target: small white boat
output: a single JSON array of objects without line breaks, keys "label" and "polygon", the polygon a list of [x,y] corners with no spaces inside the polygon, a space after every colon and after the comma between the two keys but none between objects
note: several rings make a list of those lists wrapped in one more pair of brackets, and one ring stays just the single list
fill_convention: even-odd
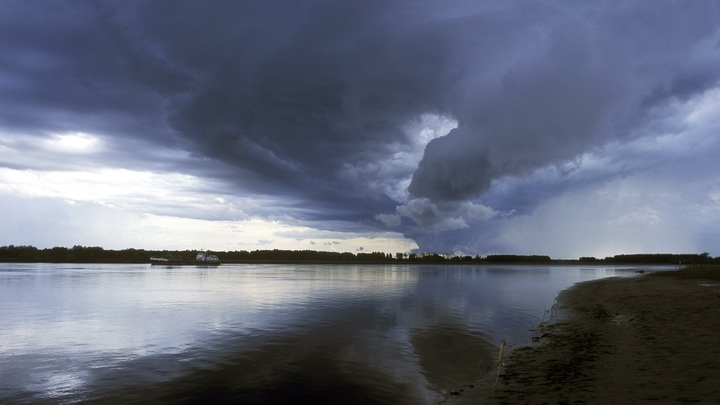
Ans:
[{"label": "small white boat", "polygon": [[207,252],[199,252],[196,256],[195,260],[188,260],[172,258],[158,257],[151,257],[150,261],[152,265],[180,265],[213,266],[220,265],[221,263],[217,255],[210,254]]}]

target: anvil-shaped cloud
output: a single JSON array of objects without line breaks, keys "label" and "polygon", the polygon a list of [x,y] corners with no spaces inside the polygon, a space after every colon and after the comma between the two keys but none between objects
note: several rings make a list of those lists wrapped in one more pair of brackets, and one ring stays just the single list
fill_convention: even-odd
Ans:
[{"label": "anvil-shaped cloud", "polygon": [[[677,2],[435,1],[306,1],[220,2],[165,1],[7,2],[0,5],[0,147],[1,191],[17,199],[24,174],[26,180],[52,172],[75,173],[126,170],[175,179],[159,186],[173,201],[156,201],[145,188],[131,203],[125,197],[106,202],[110,192],[86,198],[145,213],[203,220],[244,221],[254,218],[337,232],[398,232],[415,241],[421,251],[478,253],[501,252],[571,255],[670,250],[711,250],[720,237],[711,225],[720,219],[717,153],[720,149],[720,6],[714,1]],[[204,203],[200,196],[223,190],[217,197],[235,204]],[[66,200],[68,195],[38,192]]]}]

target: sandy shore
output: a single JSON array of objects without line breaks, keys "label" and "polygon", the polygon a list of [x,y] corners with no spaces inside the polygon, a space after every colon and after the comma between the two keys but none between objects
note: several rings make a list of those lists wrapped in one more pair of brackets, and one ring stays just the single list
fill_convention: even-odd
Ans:
[{"label": "sandy shore", "polygon": [[612,278],[579,284],[559,295],[558,302],[563,316],[558,322],[538,329],[539,344],[518,349],[509,354],[501,371],[497,392],[493,392],[495,377],[494,371],[452,400],[456,404],[593,404],[620,403],[691,403],[720,404],[720,280],[645,275],[631,278]]}]

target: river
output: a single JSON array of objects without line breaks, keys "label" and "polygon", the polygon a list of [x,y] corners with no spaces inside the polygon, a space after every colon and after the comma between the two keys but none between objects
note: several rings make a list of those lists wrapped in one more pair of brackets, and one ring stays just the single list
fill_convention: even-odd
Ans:
[{"label": "river", "polygon": [[479,378],[490,366],[500,339],[507,339],[509,349],[530,343],[533,326],[553,315],[552,306],[557,293],[577,282],[612,276],[634,276],[632,267],[592,266],[359,265],[223,265],[217,268],[178,267],[120,264],[26,264],[0,263],[0,403],[238,403],[259,404],[286,403],[431,404],[444,403],[450,392]]}]

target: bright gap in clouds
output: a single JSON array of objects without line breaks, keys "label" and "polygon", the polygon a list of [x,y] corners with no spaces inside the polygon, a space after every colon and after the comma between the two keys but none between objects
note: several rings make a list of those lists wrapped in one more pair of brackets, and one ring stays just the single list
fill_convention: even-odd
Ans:
[{"label": "bright gap in clouds", "polygon": [[269,249],[347,251],[388,251],[389,246],[403,253],[415,247],[413,243],[388,232],[360,233],[356,234],[318,231],[309,227],[259,219],[235,220],[209,220],[150,214],[89,201],[63,200],[55,198],[11,196],[5,195],[0,201],[0,210],[17,214],[4,219],[3,232],[0,236],[0,245],[33,245],[40,248],[58,246],[101,246],[108,249],[140,248],[145,249],[207,249],[223,251]]},{"label": "bright gap in clouds", "polygon": [[96,137],[89,134],[77,132],[79,133],[58,134],[46,140],[42,143],[45,148],[56,152],[67,153],[79,153],[81,154],[98,152],[102,147],[101,141]]},{"label": "bright gap in clouds", "polygon": [[211,192],[221,186],[193,176],[177,173],[156,173],[123,169],[105,168],[92,172],[14,170],[0,167],[0,195],[4,195],[0,204],[0,211],[15,213],[4,220],[0,245],[25,244],[44,247],[82,245],[119,249],[129,248],[242,250],[273,249],[347,251],[367,251],[406,252],[416,247],[414,243],[395,233],[375,231],[352,233],[321,231],[293,222],[260,218],[253,215],[253,211],[274,203],[268,199],[239,197]]}]

